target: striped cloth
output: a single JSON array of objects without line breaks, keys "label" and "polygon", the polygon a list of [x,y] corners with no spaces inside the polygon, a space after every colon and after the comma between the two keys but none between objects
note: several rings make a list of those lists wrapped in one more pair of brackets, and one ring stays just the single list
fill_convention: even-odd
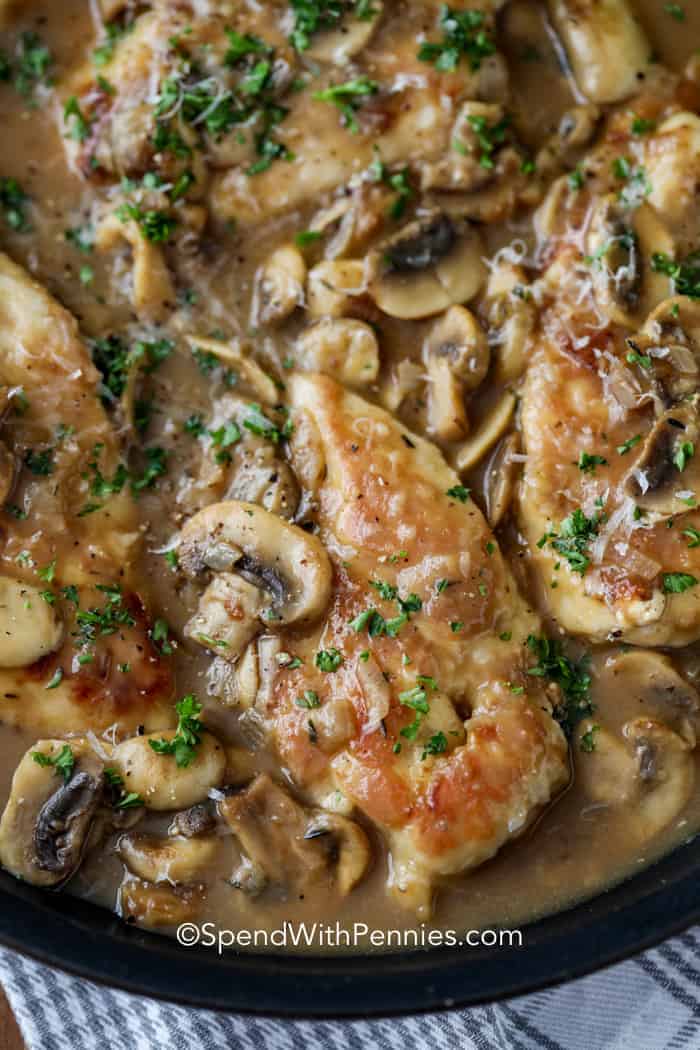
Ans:
[{"label": "striped cloth", "polygon": [[658,948],[608,970],[555,989],[479,1008],[412,1017],[356,1022],[290,1021],[222,1014],[164,1004],[104,988],[68,976],[4,950],[0,951],[0,976],[29,1050],[122,1050],[195,1050],[305,1050],[319,1046],[326,1050],[518,1050],[698,1050],[700,1046],[700,926]]}]

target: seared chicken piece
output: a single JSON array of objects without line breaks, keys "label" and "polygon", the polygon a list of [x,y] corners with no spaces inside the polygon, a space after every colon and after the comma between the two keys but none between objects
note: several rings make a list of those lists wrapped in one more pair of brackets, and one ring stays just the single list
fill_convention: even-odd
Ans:
[{"label": "seared chicken piece", "polygon": [[80,341],[75,320],[18,266],[0,255],[0,379],[7,397],[1,436],[5,444],[2,524],[4,545],[0,557],[0,690],[3,720],[46,736],[64,731],[102,730],[115,723],[132,730],[141,723],[153,729],[169,724],[171,717],[164,706],[172,692],[171,671],[150,640],[148,622],[131,573],[138,546],[138,524],[116,438],[98,398],[98,374]]},{"label": "seared chicken piece", "polygon": [[66,98],[76,98],[80,114],[66,118],[85,120],[85,131],[66,143],[74,163],[87,176],[109,174],[135,178],[130,192],[138,198],[140,176],[154,170],[179,189],[174,201],[207,199],[216,218],[246,224],[260,222],[309,203],[367,170],[373,162],[389,166],[410,166],[419,173],[452,156],[452,138],[464,99],[507,100],[507,72],[496,50],[494,15],[498,3],[480,4],[479,22],[466,31],[472,49],[443,68],[435,65],[445,33],[445,9],[433,2],[398,5],[374,2],[360,18],[350,2],[332,30],[321,20],[315,30],[300,28],[288,4],[242,5],[234,13],[205,10],[193,3],[156,2],[119,41],[99,77],[87,65],[62,87]]},{"label": "seared chicken piece", "polygon": [[[538,214],[548,266],[539,288],[544,304],[539,335],[524,390],[522,422],[527,457],[519,504],[520,518],[548,609],[564,630],[599,640],[613,636],[636,644],[682,646],[700,637],[700,514],[700,420],[698,416],[700,332],[696,261],[685,261],[696,218],[688,186],[696,184],[700,145],[696,117],[681,112],[660,123],[657,134],[631,135],[629,113],[614,118],[609,141],[580,168],[588,173],[579,186],[556,183]],[[674,200],[674,209],[655,210],[666,199]]]},{"label": "seared chicken piece", "polygon": [[540,621],[521,599],[486,522],[436,448],[410,432],[386,412],[345,391],[330,378],[317,376],[295,376],[289,384],[295,428],[293,464],[318,509],[319,535],[333,566],[331,594],[323,594],[321,627],[280,629],[280,645],[290,658],[278,661],[266,698],[260,690],[255,706],[274,735],[282,762],[298,784],[319,800],[348,799],[386,835],[391,851],[390,884],[408,905],[427,915],[435,880],[482,863],[525,827],[567,781],[566,742],[538,679],[528,675],[527,637],[540,631]]}]

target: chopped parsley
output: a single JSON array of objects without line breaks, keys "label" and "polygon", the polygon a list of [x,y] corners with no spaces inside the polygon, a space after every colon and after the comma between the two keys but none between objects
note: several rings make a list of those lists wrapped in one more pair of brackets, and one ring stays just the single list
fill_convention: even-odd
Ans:
[{"label": "chopped parsley", "polygon": [[573,571],[583,575],[590,564],[590,559],[587,553],[588,544],[598,533],[601,517],[598,513],[589,519],[579,507],[561,522],[559,533],[548,533],[538,542],[538,546],[543,547],[548,540],[553,548],[566,559]]},{"label": "chopped parsley", "polygon": [[641,136],[649,133],[655,130],[656,126],[656,122],[653,120],[639,117],[635,117],[632,122],[631,127],[632,134],[636,136]]},{"label": "chopped parsley", "polygon": [[[121,589],[117,583],[112,585],[97,585],[96,589],[102,592],[105,596],[105,602],[102,608],[95,607],[85,610],[78,609],[76,616],[76,623],[78,627],[77,637],[79,646],[84,647],[92,646],[98,637],[113,635],[122,627],[134,626],[136,621],[124,604]],[[66,593],[69,588],[64,588],[63,593],[69,600],[77,602],[77,591],[75,597]]]},{"label": "chopped parsley", "polygon": [[340,667],[343,661],[342,655],[337,648],[331,647],[330,649],[317,652],[315,659],[316,666],[323,672],[329,673],[334,672]]},{"label": "chopped parsley", "polygon": [[243,427],[258,436],[265,438],[274,444],[278,444],[292,435],[293,425],[289,419],[285,420],[284,424],[280,427],[267,418],[258,404],[249,404],[248,409],[248,414],[243,420]]},{"label": "chopped parsley", "polygon": [[144,239],[156,243],[166,242],[172,235],[177,225],[177,219],[165,211],[156,209],[142,209],[140,205],[132,202],[126,202],[117,208],[116,213],[118,218],[125,223],[133,220],[137,224]]},{"label": "chopped parsley", "polygon": [[585,732],[580,736],[580,750],[585,753],[592,753],[595,749],[595,734],[602,728],[598,725],[594,724]]},{"label": "chopped parsley", "polygon": [[494,167],[493,155],[497,147],[503,144],[509,127],[509,120],[507,116],[494,124],[489,124],[487,118],[483,116],[469,116],[468,121],[476,136],[480,149],[479,163],[482,168],[490,169]]},{"label": "chopped parsley", "polygon": [[695,548],[700,547],[700,530],[692,526],[688,526],[687,528],[683,529],[681,534],[689,539],[688,548]]},{"label": "chopped parsley", "polygon": [[53,456],[54,452],[52,448],[48,448],[43,450],[37,451],[29,449],[25,452],[24,463],[28,470],[33,474],[40,477],[44,477],[53,474],[55,467]]},{"label": "chopped parsley", "polygon": [[594,709],[589,694],[591,677],[587,669],[587,657],[575,663],[564,653],[561,642],[531,635],[527,639],[527,645],[537,660],[536,664],[527,670],[528,675],[546,678],[556,683],[562,691],[562,703],[555,708],[554,713],[566,736],[570,739],[574,727],[580,719],[593,713]]},{"label": "chopped parsley", "polygon": [[87,139],[90,133],[90,121],[83,113],[75,96],[71,96],[65,103],[63,115],[65,124],[68,129],[68,136],[75,141],[82,143]]},{"label": "chopped parsley", "polygon": [[135,792],[127,792],[125,786],[123,778],[116,769],[109,768],[105,768],[104,773],[107,784],[110,790],[112,805],[114,809],[124,810],[143,806],[144,802],[141,796]]},{"label": "chopped parsley", "polygon": [[155,486],[157,479],[166,473],[168,452],[160,446],[153,446],[145,449],[146,462],[142,475],[131,478],[131,490],[135,494]]},{"label": "chopped parsley", "polygon": [[429,756],[437,755],[446,752],[448,744],[446,736],[442,731],[438,731],[426,741],[421,756],[421,760],[425,760]]},{"label": "chopped parsley", "polygon": [[174,737],[170,741],[163,738],[157,739],[149,739],[149,744],[152,750],[158,754],[165,755],[174,755],[177,767],[183,768],[189,766],[195,757],[197,747],[201,741],[201,736],[204,726],[198,717],[202,710],[202,706],[193,694],[188,694],[175,705],[178,716],[178,723]]},{"label": "chopped parsley", "polygon": [[360,20],[372,20],[378,12],[372,6],[371,0],[354,0],[354,3],[347,0],[292,0],[290,5],[294,15],[294,24],[290,39],[292,46],[300,53],[310,48],[312,38],[316,33],[339,28],[346,14],[350,11]]},{"label": "chopped parsley", "polygon": [[460,11],[442,4],[439,15],[439,25],[443,33],[443,39],[439,42],[425,42],[421,44],[417,56],[422,61],[430,63],[440,72],[455,72],[462,57],[466,58],[472,71],[480,69],[482,60],[495,53],[495,44],[487,31],[484,14],[477,10]]},{"label": "chopped parsley", "polygon": [[320,699],[315,691],[309,689],[304,692],[303,696],[298,697],[295,702],[296,706],[298,706],[308,710],[317,708],[321,706],[321,702]]},{"label": "chopped parsley", "polygon": [[26,98],[30,98],[36,87],[42,82],[47,83],[47,75],[52,59],[50,51],[42,42],[39,36],[33,32],[23,32],[20,38],[18,52],[18,67],[15,82],[15,88],[19,94]]},{"label": "chopped parsley", "polygon": [[619,455],[625,455],[642,440],[640,433],[628,439],[620,445],[616,446],[616,450]]},{"label": "chopped parsley", "polygon": [[470,489],[460,484],[458,484],[446,490],[446,495],[457,500],[462,503],[466,503],[468,501],[470,494]]},{"label": "chopped parsley", "polygon": [[653,253],[650,265],[655,272],[665,274],[671,279],[675,293],[694,299],[700,299],[700,251],[696,251],[687,256],[685,260],[679,263],[673,260],[667,255],[663,253]]},{"label": "chopped parsley", "polygon": [[662,577],[664,593],[682,593],[698,584],[697,578],[690,574],[678,572],[674,573],[663,573]]},{"label": "chopped parsley", "polygon": [[54,755],[50,755],[40,751],[32,752],[32,756],[35,762],[43,767],[54,767],[55,773],[63,776],[65,782],[68,783],[72,777],[75,766],[75,757],[69,745],[64,744],[58,754]]},{"label": "chopped parsley", "polygon": [[585,473],[594,473],[597,465],[607,465],[608,461],[602,456],[595,454],[590,454],[584,451],[581,451],[577,465],[580,470]]},{"label": "chopped parsley", "polygon": [[377,93],[379,89],[378,83],[364,76],[352,80],[338,85],[333,85],[321,91],[315,92],[312,97],[316,100],[330,103],[336,106],[341,114],[341,122],[353,133],[357,133],[360,128],[355,116],[356,111],[366,98]]},{"label": "chopped parsley", "polygon": [[673,463],[680,473],[684,470],[688,463],[695,453],[694,442],[686,441],[680,444],[676,449],[673,456]]},{"label": "chopped parsley", "polygon": [[170,630],[168,622],[161,618],[156,619],[150,632],[151,639],[156,649],[163,655],[172,655],[174,651],[174,647],[169,637]]},{"label": "chopped parsley", "polygon": [[20,233],[29,231],[30,227],[25,211],[29,198],[15,178],[3,177],[0,180],[0,206],[4,220],[10,228]]}]

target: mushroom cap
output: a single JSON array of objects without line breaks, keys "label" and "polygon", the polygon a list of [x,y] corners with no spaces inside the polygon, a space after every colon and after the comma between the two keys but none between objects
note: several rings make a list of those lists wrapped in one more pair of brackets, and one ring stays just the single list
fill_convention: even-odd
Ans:
[{"label": "mushroom cap", "polygon": [[54,605],[44,601],[38,589],[21,581],[0,575],[0,668],[17,668],[29,666],[58,648],[63,638],[64,628]]},{"label": "mushroom cap", "polygon": [[435,212],[406,226],[372,253],[368,258],[370,277],[368,291],[380,309],[391,316],[403,319],[415,319],[432,316],[453,305],[467,302],[477,294],[485,278],[482,243],[476,228],[465,222],[454,221],[442,212]]},{"label": "mushroom cap", "polygon": [[182,529],[179,548],[180,565],[189,576],[196,577],[207,570],[238,572],[271,595],[271,618],[284,624],[315,620],[324,612],[330,597],[332,573],[331,564],[325,549],[319,539],[255,504],[228,500],[208,507],[192,517]]},{"label": "mushroom cap", "polygon": [[117,847],[118,854],[132,874],[146,881],[154,883],[167,882],[172,884],[187,883],[200,878],[214,862],[220,840],[212,836],[180,837],[159,838],[155,836],[138,833],[129,833],[120,837]]},{"label": "mushroom cap", "polygon": [[111,763],[122,776],[126,791],[140,794],[146,809],[164,811],[181,809],[202,802],[206,799],[211,788],[219,786],[223,780],[226,764],[226,753],[217,738],[208,732],[203,732],[192,761],[186,766],[178,766],[172,755],[156,753],[150,746],[150,740],[172,740],[176,731],[170,730],[164,732],[132,737],[119,744],[114,750]]},{"label": "mushroom cap", "polygon": [[10,795],[0,822],[0,861],[12,874],[35,885],[57,887],[72,876],[80,865],[92,823],[102,799],[104,781],[102,761],[84,740],[71,740],[69,744],[76,764],[69,779],[66,783],[53,766],[40,764],[33,758],[36,752],[55,758],[66,744],[66,740],[39,740],[23,757],[14,773]]},{"label": "mushroom cap", "polygon": [[490,352],[486,335],[471,312],[460,305],[453,305],[434,323],[424,343],[424,350],[429,366],[431,360],[446,361],[451,371],[461,382],[464,390],[472,390],[479,386],[486,376],[490,361]]},{"label": "mushroom cap", "polygon": [[698,448],[700,432],[700,423],[696,406],[690,402],[684,402],[665,412],[658,418],[645,440],[640,453],[624,480],[624,491],[644,510],[662,516],[670,516],[687,512],[689,507],[682,494],[700,485],[700,462],[696,456],[692,456],[682,472],[675,461],[684,444],[689,443]]}]

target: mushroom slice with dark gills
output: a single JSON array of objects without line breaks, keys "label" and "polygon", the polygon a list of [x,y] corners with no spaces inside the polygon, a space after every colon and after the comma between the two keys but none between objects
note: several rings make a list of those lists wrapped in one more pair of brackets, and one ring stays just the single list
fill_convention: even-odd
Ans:
[{"label": "mushroom slice with dark gills", "polygon": [[24,756],[14,774],[10,795],[0,822],[0,859],[5,868],[19,878],[39,886],[58,887],[75,873],[82,860],[90,829],[103,798],[104,778],[102,761],[87,743],[81,740],[40,740]]},{"label": "mushroom slice with dark gills", "polygon": [[359,825],[344,817],[316,809],[308,809],[300,804],[266,774],[260,774],[245,791],[224,797],[218,804],[219,812],[233,832],[241,846],[245,859],[231,880],[233,885],[245,890],[259,892],[269,884],[289,893],[302,893],[323,882],[332,881],[340,895],[345,896],[363,877],[372,858],[367,836]]},{"label": "mushroom slice with dark gills", "polygon": [[457,440],[465,435],[470,428],[464,399],[467,393],[477,388],[485,378],[490,362],[490,352],[486,336],[471,312],[460,306],[452,306],[435,322],[426,339],[423,350],[429,378],[429,426],[431,434],[442,440]]},{"label": "mushroom slice with dark gills", "polygon": [[663,413],[653,426],[644,443],[640,454],[623,483],[625,491],[643,511],[666,518],[688,512],[691,495],[700,494],[700,422],[695,398],[691,401],[681,403]]},{"label": "mushroom slice with dark gills", "polygon": [[644,711],[661,719],[691,745],[695,745],[697,732],[700,727],[700,697],[695,687],[675,667],[669,656],[655,651],[636,649],[629,649],[623,652],[616,652],[607,658],[597,676],[597,688],[603,692],[607,690],[639,701]]},{"label": "mushroom slice with dark gills", "polygon": [[627,339],[628,346],[638,359],[649,359],[652,388],[661,404],[666,407],[700,391],[700,303],[681,294],[663,300],[650,313],[640,331]]},{"label": "mushroom slice with dark gills", "polygon": [[695,776],[691,744],[667,725],[651,717],[643,716],[627,722],[618,735],[603,727],[596,727],[591,719],[582,722],[576,731],[580,740],[590,733],[594,748],[581,754],[577,748],[577,775],[583,782],[590,798],[613,807],[623,806],[628,810],[624,829],[636,842],[646,842],[672,823],[691,797]]},{"label": "mushroom slice with dark gills", "polygon": [[255,504],[233,501],[211,505],[190,519],[181,531],[179,549],[180,566],[190,578],[208,580],[198,611],[185,628],[187,636],[209,648],[214,648],[226,659],[236,660],[252,637],[261,631],[264,622],[270,630],[291,625],[306,626],[318,620],[325,610],[330,596],[331,568],[328,556],[319,539]]},{"label": "mushroom slice with dark gills", "polygon": [[473,226],[453,220],[443,213],[435,212],[405,227],[371,254],[368,259],[370,274],[368,292],[380,309],[391,316],[404,319],[416,319],[437,314],[454,304],[465,304],[478,293],[485,276],[481,238]]},{"label": "mushroom slice with dark gills", "polygon": [[601,199],[594,207],[586,237],[586,256],[590,262],[595,298],[603,312],[614,322],[634,327],[667,295],[667,286],[663,277],[649,265],[653,253],[673,251],[673,242],[654,210],[644,202],[633,208],[612,194]]}]

